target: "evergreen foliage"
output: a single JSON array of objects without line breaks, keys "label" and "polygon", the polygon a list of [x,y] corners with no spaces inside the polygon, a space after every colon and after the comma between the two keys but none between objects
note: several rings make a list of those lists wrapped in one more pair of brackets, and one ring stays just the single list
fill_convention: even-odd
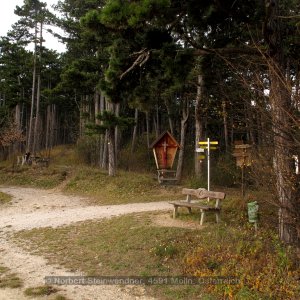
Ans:
[{"label": "evergreen foliage", "polygon": [[[115,174],[120,148],[125,144],[131,144],[132,154],[137,135],[147,134],[145,149],[150,145],[150,136],[156,136],[169,129],[181,143],[186,156],[193,157],[198,140],[210,137],[220,141],[220,150],[229,154],[236,140],[241,140],[252,145],[257,155],[256,160],[268,161],[269,178],[273,178],[274,192],[277,196],[276,205],[280,208],[282,236],[283,241],[300,244],[299,233],[300,215],[298,211],[300,195],[298,174],[295,174],[293,156],[300,155],[299,147],[300,51],[300,9],[298,1],[275,0],[217,1],[142,0],[138,1],[109,0],[105,1],[93,0],[86,1],[72,0],[59,1],[56,8],[61,14],[60,18],[48,12],[46,4],[37,0],[24,0],[24,5],[16,8],[15,13],[21,17],[8,34],[0,39],[0,102],[1,130],[16,120],[16,125],[30,141],[29,115],[40,119],[39,148],[48,148],[60,143],[70,143],[91,133],[99,135],[99,164],[103,169],[109,166],[115,170],[109,174]],[[67,45],[67,52],[61,55],[46,49],[37,36],[38,24],[55,24],[65,31],[66,36],[58,36]],[[34,106],[35,95],[32,80],[35,66],[40,79],[40,107]],[[27,143],[22,142],[8,147],[2,147],[2,151],[23,151]],[[32,53],[26,47],[31,42],[35,43],[35,49]],[[291,218],[293,228],[285,227]],[[197,160],[195,155],[195,171],[198,177]],[[257,170],[253,167],[253,177]]]}]

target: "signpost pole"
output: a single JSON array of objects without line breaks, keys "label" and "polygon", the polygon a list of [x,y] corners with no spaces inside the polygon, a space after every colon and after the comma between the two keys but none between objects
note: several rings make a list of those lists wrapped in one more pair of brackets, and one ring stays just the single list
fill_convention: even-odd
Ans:
[{"label": "signpost pole", "polygon": [[[216,150],[217,148],[217,146],[213,146],[216,145],[218,145],[218,141],[210,141],[210,138],[207,138],[207,141],[200,141],[199,144],[202,145],[199,150],[202,149],[203,149],[203,152],[205,148],[207,151],[207,190],[210,191],[210,150]],[[213,145],[211,148],[210,144],[212,144]],[[197,148],[197,152],[200,152],[202,151],[198,151],[198,149]],[[209,201],[209,198],[208,199]]]},{"label": "signpost pole", "polygon": [[211,139],[207,138],[207,175],[208,187],[208,191],[210,191],[210,140]]}]

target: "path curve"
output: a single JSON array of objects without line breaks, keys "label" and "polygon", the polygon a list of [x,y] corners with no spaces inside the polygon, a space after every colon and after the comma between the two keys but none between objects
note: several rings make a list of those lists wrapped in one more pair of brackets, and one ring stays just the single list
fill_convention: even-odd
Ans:
[{"label": "path curve", "polygon": [[[69,272],[59,266],[49,265],[44,258],[29,253],[14,244],[9,238],[9,233],[25,229],[30,229],[44,227],[55,227],[72,224],[76,222],[106,218],[127,214],[141,212],[163,210],[170,210],[170,205],[166,202],[135,203],[118,205],[94,206],[88,205],[88,201],[82,197],[68,196],[62,194],[58,192],[29,188],[13,187],[0,187],[0,191],[13,195],[13,199],[11,204],[0,208],[0,249],[1,253],[0,258],[0,263],[6,266],[19,275],[24,282],[24,289],[28,287],[36,286],[44,284],[44,277],[48,275],[59,276],[67,275],[71,276],[84,275],[80,273]],[[63,286],[61,293],[69,299],[76,300],[103,300],[107,299],[111,300],[120,299],[153,299],[145,296],[145,291],[143,286],[127,286],[124,288],[117,286]],[[0,300],[28,299],[21,294],[19,289],[15,290],[7,289],[0,289]]]}]

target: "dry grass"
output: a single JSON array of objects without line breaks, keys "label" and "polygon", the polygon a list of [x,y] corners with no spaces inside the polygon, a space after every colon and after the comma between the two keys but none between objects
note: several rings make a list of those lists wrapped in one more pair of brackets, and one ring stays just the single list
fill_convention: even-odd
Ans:
[{"label": "dry grass", "polygon": [[85,167],[81,167],[68,182],[64,188],[64,192],[87,196],[93,199],[94,204],[119,204],[145,202],[170,200],[182,198],[181,192],[181,188],[176,186],[170,187],[161,187],[158,183],[151,175],[142,173],[119,171],[115,177],[108,177],[106,172],[101,171],[97,169]]},{"label": "dry grass", "polygon": [[[123,216],[97,222],[88,222],[61,228],[46,228],[20,232],[14,236],[23,246],[30,245],[32,251],[44,256],[52,263],[60,264],[71,270],[80,270],[89,275],[129,275],[152,276],[156,275],[237,276],[242,280],[235,286],[222,285],[210,286],[147,286],[148,292],[160,299],[286,299],[300,299],[299,280],[299,272],[294,263],[292,249],[282,245],[277,238],[277,213],[271,193],[247,190],[246,198],[242,199],[240,190],[216,188],[227,193],[223,208],[221,224],[215,224],[213,214],[207,216],[204,228],[191,230],[184,228],[161,227],[152,225],[152,214],[139,214]],[[181,187],[160,187],[152,174],[119,171],[117,176],[113,178],[108,177],[106,172],[80,165],[70,167],[76,160],[72,149],[57,148],[52,153],[52,166],[48,169],[23,168],[15,177],[0,174],[0,182],[45,187],[60,186],[65,192],[91,197],[93,204],[114,204],[182,199]],[[248,223],[246,207],[248,201],[258,201],[260,208],[259,230],[256,234],[252,225]],[[178,219],[198,224],[200,214],[196,211],[189,215],[185,209],[180,209]]]},{"label": "dry grass", "polygon": [[[163,187],[158,184],[155,174],[151,174],[135,172],[127,172],[119,170],[114,178],[108,177],[107,172],[94,167],[88,167],[80,163],[73,147],[55,147],[51,152],[50,165],[48,168],[31,166],[18,166],[2,162],[0,165],[1,170],[0,177],[0,184],[33,187],[49,189],[54,188],[60,189],[66,193],[80,195],[89,197],[94,204],[114,204],[157,201],[181,199],[180,187],[173,186]],[[41,153],[42,157],[47,157],[49,153]]]},{"label": "dry grass", "polygon": [[[110,219],[99,222],[87,222],[62,228],[46,228],[20,232],[15,235],[17,242],[24,246],[31,245],[30,250],[37,254],[45,256],[50,263],[59,264],[73,271],[81,271],[90,276],[115,276],[177,276],[182,275],[184,267],[183,260],[186,253],[192,249],[198,243],[197,239],[201,238],[202,230],[194,230],[152,226],[152,214],[135,214]],[[157,294],[160,299],[164,299],[165,289],[161,290],[158,286],[146,288],[152,294]],[[201,287],[197,287],[197,293],[201,293]]]},{"label": "dry grass", "polygon": [[43,296],[48,296],[57,292],[58,290],[52,287],[53,286],[43,285],[45,286],[40,286],[27,288],[24,292],[25,295],[28,296],[32,297]]},{"label": "dry grass", "polygon": [[151,215],[147,214],[135,214],[104,220],[97,222],[85,222],[80,225],[53,229],[54,228],[35,229],[28,231],[23,231],[14,235],[19,239],[28,240],[32,241],[32,249],[39,249],[35,252],[45,255],[52,263],[59,263],[72,270],[82,270],[89,275],[173,275],[180,274],[182,271],[177,261],[186,246],[186,244],[192,236],[198,235],[200,231],[199,232],[186,229],[168,228],[163,228],[151,225]]},{"label": "dry grass", "polygon": [[11,195],[1,192],[0,193],[0,205],[9,203],[10,202],[12,198]]},{"label": "dry grass", "polygon": [[22,280],[15,274],[10,272],[9,268],[5,267],[0,265],[0,288],[18,288],[22,286],[23,284]]},{"label": "dry grass", "polygon": [[[36,253],[44,256],[52,263],[60,264],[73,271],[79,270],[84,272],[88,275],[105,275],[174,276],[178,275],[195,276],[237,276],[240,280],[239,285],[217,285],[177,286],[159,285],[146,287],[148,293],[160,299],[299,299],[300,294],[298,281],[299,275],[293,261],[292,250],[283,246],[278,240],[275,230],[265,221],[260,223],[259,231],[255,233],[253,226],[247,222],[247,217],[245,213],[240,207],[240,199],[236,197],[232,198],[228,197],[223,213],[221,224],[214,224],[213,216],[208,218],[205,226],[200,230],[196,228],[192,230],[184,228],[160,227],[151,223],[156,216],[148,213],[127,215],[97,222],[88,222],[61,228],[46,228],[20,232],[15,237],[19,243],[29,245]],[[198,224],[200,215],[196,212],[190,215],[182,209],[179,219]]]}]

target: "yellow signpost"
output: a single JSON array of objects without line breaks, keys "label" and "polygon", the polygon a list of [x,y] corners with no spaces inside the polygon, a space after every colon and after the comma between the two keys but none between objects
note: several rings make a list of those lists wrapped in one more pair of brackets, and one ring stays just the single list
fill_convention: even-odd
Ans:
[{"label": "yellow signpost", "polygon": [[[212,146],[214,147],[209,147],[210,150],[215,150],[219,148],[217,147]],[[200,146],[201,149],[206,149],[207,151],[208,147],[209,146]]]},{"label": "yellow signpost", "polygon": [[[218,145],[218,141],[210,141],[209,144],[212,145]],[[208,143],[208,141],[200,141],[199,144],[202,145],[207,145]]]},{"label": "yellow signpost", "polygon": [[[207,141],[199,141],[200,149],[207,150],[207,177],[208,187],[208,191],[210,191],[210,150],[215,150],[218,148],[214,145],[218,145],[218,141],[210,141],[209,137],[208,139],[207,137]],[[204,156],[203,158],[202,154],[200,157],[199,155],[199,159],[202,159],[206,157]],[[210,146],[213,145],[215,146]]]}]

